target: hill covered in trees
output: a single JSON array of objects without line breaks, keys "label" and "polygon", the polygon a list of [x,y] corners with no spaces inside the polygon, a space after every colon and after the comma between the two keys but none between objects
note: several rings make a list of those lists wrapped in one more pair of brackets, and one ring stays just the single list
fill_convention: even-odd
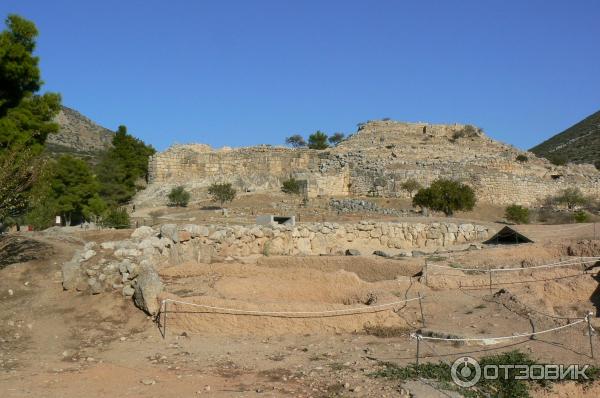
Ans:
[{"label": "hill covered in trees", "polygon": [[572,162],[573,163],[588,163],[595,164],[600,170],[600,110],[567,129],[536,146],[529,150],[539,156],[544,157],[556,163]]}]

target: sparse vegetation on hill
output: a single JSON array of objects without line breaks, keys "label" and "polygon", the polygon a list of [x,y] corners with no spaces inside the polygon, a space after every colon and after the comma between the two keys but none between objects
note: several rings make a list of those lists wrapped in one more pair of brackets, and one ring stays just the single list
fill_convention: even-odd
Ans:
[{"label": "sparse vegetation on hill", "polygon": [[589,199],[585,197],[579,188],[567,188],[562,190],[560,194],[554,198],[554,201],[559,204],[566,205],[568,209],[572,209],[576,206],[583,206],[589,204]]},{"label": "sparse vegetation on hill", "polygon": [[573,218],[576,223],[584,223],[588,222],[590,218],[589,214],[585,211],[583,210],[579,210],[574,213]]},{"label": "sparse vegetation on hill", "polygon": [[519,205],[514,204],[509,206],[505,210],[505,218],[509,221],[514,222],[520,224],[527,224],[530,222],[530,218],[529,209]]},{"label": "sparse vegetation on hill", "polygon": [[295,194],[297,195],[301,193],[301,187],[299,181],[292,177],[282,182],[282,189],[281,187],[282,192],[290,194]]},{"label": "sparse vegetation on hill", "polygon": [[179,186],[172,189],[168,196],[170,206],[179,207],[185,207],[188,205],[190,198],[190,193],[186,191],[183,186]]},{"label": "sparse vegetation on hill", "polygon": [[237,192],[230,183],[214,183],[209,187],[208,192],[210,194],[214,202],[219,202],[222,207],[226,202],[232,202],[236,196]]},{"label": "sparse vegetation on hill", "polygon": [[343,142],[345,137],[343,133],[337,132],[328,138],[329,143],[335,146],[342,142],[342,140]]},{"label": "sparse vegetation on hill", "polygon": [[312,149],[320,150],[327,149],[329,146],[327,142],[328,140],[327,134],[324,133],[320,131],[316,131],[316,132],[310,135],[308,139],[308,146],[311,150]]},{"label": "sparse vegetation on hill", "polygon": [[62,106],[60,111],[55,120],[59,127],[58,132],[49,136],[46,142],[45,152],[55,157],[66,154],[83,159],[94,165],[98,164],[103,153],[111,147],[114,134],[114,132],[97,124],[77,111],[64,106]]},{"label": "sparse vegetation on hill", "polygon": [[452,136],[451,141],[456,141],[462,138],[467,138],[476,137],[480,131],[481,130],[472,125],[465,125],[462,129],[454,132]]},{"label": "sparse vegetation on hill", "polygon": [[130,218],[128,213],[126,209],[121,207],[117,207],[109,210],[106,214],[102,221],[102,225],[107,228],[123,229],[130,228]]},{"label": "sparse vegetation on hill", "polygon": [[553,162],[560,161],[554,164],[564,164],[567,162],[597,164],[600,160],[600,110],[553,137],[530,149],[530,151]]},{"label": "sparse vegetation on hill", "polygon": [[295,148],[305,147],[307,145],[306,142],[302,136],[298,134],[296,134],[286,138],[285,143],[286,141],[286,144],[290,145]]},{"label": "sparse vegetation on hill", "polygon": [[517,154],[516,160],[523,163],[528,162],[529,158],[525,155],[523,154],[519,154],[518,156]]},{"label": "sparse vegetation on hill", "polygon": [[419,182],[414,179],[409,179],[402,183],[401,188],[409,193],[409,194],[411,198],[413,197],[413,193],[417,191],[422,188],[422,186]]},{"label": "sparse vegetation on hill", "polygon": [[548,154],[546,157],[551,163],[557,166],[563,166],[567,164],[568,162],[568,158],[565,154],[559,153],[551,153],[553,154]]},{"label": "sparse vegetation on hill", "polygon": [[444,212],[447,216],[451,216],[456,211],[465,211],[472,210],[476,202],[475,194],[472,188],[457,181],[444,179],[438,179],[432,183],[430,187],[421,189],[416,194],[413,199],[413,205],[431,209],[431,210]]}]

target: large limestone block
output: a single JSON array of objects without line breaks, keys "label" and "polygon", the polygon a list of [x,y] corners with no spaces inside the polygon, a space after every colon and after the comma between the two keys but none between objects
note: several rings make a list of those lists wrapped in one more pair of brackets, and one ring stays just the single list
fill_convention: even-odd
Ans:
[{"label": "large limestone block", "polygon": [[147,266],[139,270],[139,274],[135,281],[134,292],[133,298],[137,307],[143,310],[150,315],[156,315],[160,309],[160,303],[158,298],[164,287],[157,272],[153,267]]}]

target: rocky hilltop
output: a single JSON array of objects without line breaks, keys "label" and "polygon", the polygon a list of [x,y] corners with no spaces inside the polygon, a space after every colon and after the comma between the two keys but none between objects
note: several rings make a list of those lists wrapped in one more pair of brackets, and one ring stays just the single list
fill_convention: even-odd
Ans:
[{"label": "rocky hilltop", "polygon": [[549,139],[534,147],[530,151],[540,156],[551,159],[556,156],[563,157],[562,160],[575,163],[589,163],[597,165],[600,169],[600,110],[588,117]]},{"label": "rocky hilltop", "polygon": [[55,121],[59,124],[60,128],[59,133],[49,135],[46,145],[48,151],[53,154],[57,154],[68,153],[80,157],[84,157],[93,159],[101,152],[107,149],[111,146],[113,131],[98,125],[91,120],[75,110],[67,107],[63,106]]},{"label": "rocky hilltop", "polygon": [[459,180],[474,187],[480,201],[502,205],[515,203],[533,205],[567,187],[578,187],[587,194],[597,195],[600,189],[600,173],[591,165],[576,165],[556,166],[530,152],[525,152],[487,137],[482,130],[470,125],[436,125],[424,123],[409,123],[386,120],[373,121],[360,125],[358,131],[336,147],[327,150],[295,149],[280,147],[262,146],[213,150],[205,145],[178,145],[151,157],[149,163],[149,187],[136,198],[139,203],[164,200],[172,186],[183,185],[195,192],[200,192],[214,182],[230,182],[241,191],[278,191],[283,180],[293,177],[301,181],[306,196],[361,196],[374,195],[392,197],[408,197],[408,193],[401,189],[402,182],[413,178],[426,186],[439,177]]}]

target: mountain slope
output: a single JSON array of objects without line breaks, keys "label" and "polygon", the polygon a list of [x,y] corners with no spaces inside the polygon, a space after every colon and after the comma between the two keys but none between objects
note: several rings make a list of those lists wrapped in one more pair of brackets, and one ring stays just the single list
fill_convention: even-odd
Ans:
[{"label": "mountain slope", "polygon": [[79,157],[95,161],[100,153],[108,149],[112,145],[113,131],[100,126],[80,113],[70,108],[63,106],[55,121],[59,124],[60,128],[58,133],[49,135],[46,142],[46,149],[50,154],[57,155],[67,153]]},{"label": "mountain slope", "polygon": [[578,163],[587,163],[598,164],[600,161],[600,110],[576,124],[536,146],[529,150],[539,156],[545,157],[550,159],[558,157],[562,157],[569,162]]}]

